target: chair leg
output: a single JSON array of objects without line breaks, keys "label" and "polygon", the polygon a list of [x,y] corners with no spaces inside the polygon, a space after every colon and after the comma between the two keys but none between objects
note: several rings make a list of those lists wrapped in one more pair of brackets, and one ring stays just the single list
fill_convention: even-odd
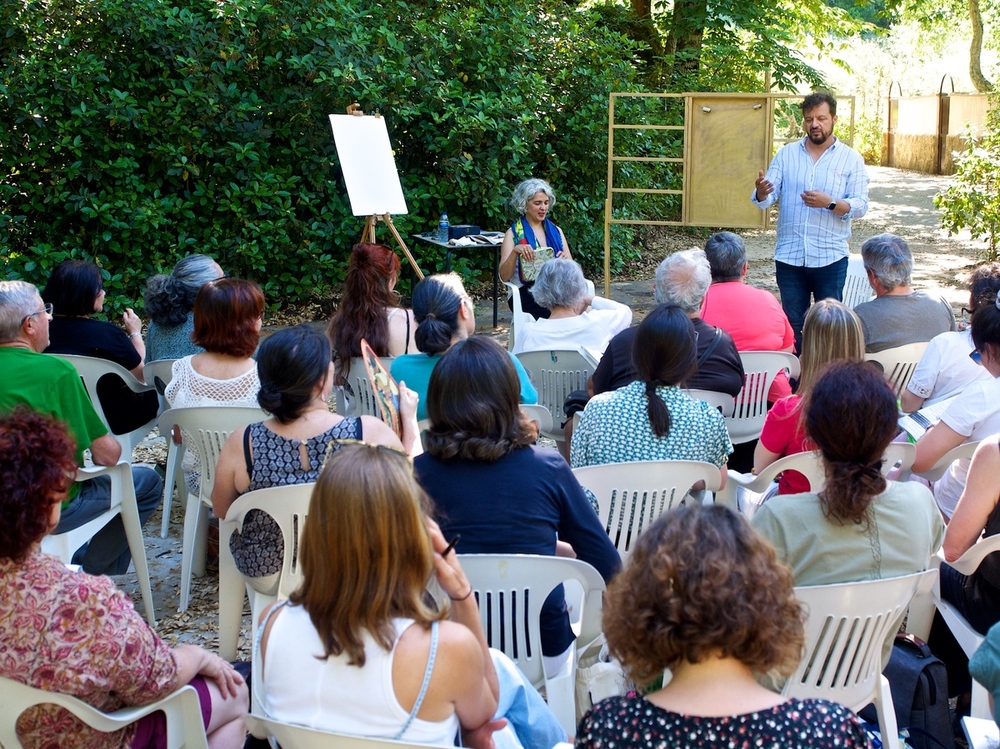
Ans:
[{"label": "chair leg", "polygon": [[[123,466],[119,480],[112,480],[112,503],[120,502],[122,521],[132,558],[136,571],[147,620],[151,626],[156,626],[155,611],[151,589],[141,523],[139,516],[130,464],[118,464]],[[115,493],[121,493],[116,498]]]},{"label": "chair leg", "polygon": [[988,691],[979,683],[973,680],[970,713],[971,717],[993,720],[993,714],[990,708]]},{"label": "chair leg", "polygon": [[[199,496],[189,494],[186,504],[184,519],[184,530],[181,571],[179,612],[185,611],[189,605],[191,581],[196,563],[196,549],[199,537],[204,540],[207,535],[207,511]],[[204,573],[204,547],[202,553],[202,573]]]},{"label": "chair leg", "polygon": [[879,685],[876,697],[875,704],[883,746],[887,749],[900,749],[898,729],[889,683],[885,675],[879,675]]},{"label": "chair leg", "polygon": [[223,659],[231,661],[236,659],[241,625],[245,587],[243,578],[237,569],[229,547],[229,540],[236,523],[221,520],[220,525],[219,565],[219,654]]},{"label": "chair leg", "polygon": [[161,526],[161,538],[168,538],[171,505],[175,486],[179,489],[179,497],[182,501],[186,500],[187,491],[181,467],[184,450],[183,445],[178,445],[173,442],[171,435],[167,435],[167,461],[164,482],[164,496],[162,505],[163,511]]},{"label": "chair leg", "polygon": [[575,654],[568,665],[553,678],[545,680],[546,698],[549,707],[567,734],[571,736],[575,734],[577,726],[575,700],[575,681],[576,677]]}]

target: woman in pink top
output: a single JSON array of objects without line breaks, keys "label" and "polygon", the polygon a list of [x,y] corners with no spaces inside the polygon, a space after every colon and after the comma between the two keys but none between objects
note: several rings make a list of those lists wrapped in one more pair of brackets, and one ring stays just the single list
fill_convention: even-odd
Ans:
[{"label": "woman in pink top", "polygon": [[[803,350],[800,357],[801,373],[797,393],[778,400],[767,414],[754,455],[754,473],[758,473],[781,457],[813,449],[804,431],[801,405],[821,373],[831,361],[842,359],[864,361],[864,339],[859,319],[851,309],[834,299],[825,299],[814,304],[807,313],[803,327]],[[788,494],[809,492],[809,484],[799,471],[785,471],[780,476],[778,494]]]}]

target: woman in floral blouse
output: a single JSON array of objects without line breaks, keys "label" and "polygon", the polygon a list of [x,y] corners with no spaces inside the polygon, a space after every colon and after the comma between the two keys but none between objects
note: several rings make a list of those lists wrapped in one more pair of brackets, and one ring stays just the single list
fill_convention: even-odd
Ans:
[{"label": "woman in floral blouse", "polygon": [[[0,537],[0,675],[47,691],[69,694],[103,711],[151,703],[189,683],[197,690],[210,748],[223,749],[242,747],[245,739],[243,720],[249,702],[246,684],[229,664],[195,645],[168,646],[151,630],[110,578],[71,571],[55,558],[40,552],[41,539],[58,523],[63,499],[75,473],[72,441],[61,422],[21,409],[0,418]],[[62,749],[165,748],[166,719],[161,711],[145,717],[130,726],[110,734],[92,730],[63,709],[51,704],[25,710],[18,721],[18,735],[25,748],[58,746]]]}]

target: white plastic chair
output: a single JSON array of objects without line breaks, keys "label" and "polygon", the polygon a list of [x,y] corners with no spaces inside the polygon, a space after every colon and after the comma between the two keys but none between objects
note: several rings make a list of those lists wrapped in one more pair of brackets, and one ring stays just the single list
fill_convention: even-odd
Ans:
[{"label": "white plastic chair", "polygon": [[600,521],[625,562],[639,535],[663,513],[682,503],[692,486],[703,480],[707,490],[717,491],[721,483],[720,469],[711,463],[698,461],[637,461],[575,468],[573,472],[581,486],[591,491],[598,501]]},{"label": "white plastic chair", "polygon": [[553,426],[553,420],[550,412],[545,406],[534,404],[522,404],[520,407],[521,411],[525,413],[529,420],[537,424],[540,433],[552,432]]},{"label": "white plastic chair", "polygon": [[691,398],[706,401],[709,405],[718,410],[725,417],[733,417],[735,410],[735,398],[726,393],[706,390],[694,389],[684,390]]},{"label": "white plastic chair", "polygon": [[171,381],[173,364],[178,359],[161,359],[148,362],[144,365],[143,372],[145,383],[157,390],[158,397],[160,405],[159,414],[165,412],[170,406],[161,390],[157,385],[157,378],[164,391]]},{"label": "white plastic chair", "polygon": [[937,460],[933,466],[925,471],[915,474],[931,482],[936,481],[942,477],[955,460],[966,459],[971,460],[980,443],[980,439],[959,445],[946,452],[942,457]]},{"label": "white plastic chair", "polygon": [[80,700],[69,695],[37,689],[13,680],[0,677],[0,705],[4,706],[0,714],[0,746],[10,749],[23,749],[15,730],[18,718],[27,709],[37,705],[54,704],[64,708],[84,723],[98,731],[109,732],[117,731],[156,711],[163,711],[166,717],[167,749],[207,749],[208,745],[202,722],[198,694],[192,686],[185,686],[156,702],[140,707],[127,707],[111,713],[102,712]]},{"label": "white plastic chair", "polygon": [[[941,598],[940,585],[935,585],[934,590],[934,604],[967,657],[971,657],[983,642],[984,635],[975,630],[954,606]],[[1000,551],[1000,535],[995,535],[983,539],[974,545],[954,562],[949,565],[962,574],[967,576],[973,574],[978,568],[980,564],[989,554]],[[989,706],[989,692],[980,684],[973,679],[970,715],[976,718],[993,718]]]},{"label": "white plastic chair", "polygon": [[862,256],[853,254],[849,256],[848,269],[842,293],[842,301],[848,308],[854,309],[857,305],[872,300],[875,295],[868,279]]},{"label": "white plastic chair", "polygon": [[244,720],[251,734],[258,738],[269,738],[283,749],[401,749],[420,748],[429,749],[438,745],[421,744],[385,739],[369,738],[323,731],[279,722],[256,715],[247,715]]},{"label": "white plastic chair", "polygon": [[[347,376],[348,384],[353,392],[352,396],[348,397],[343,387],[336,388],[336,412],[347,417],[370,415],[382,419],[380,408],[372,390],[363,358],[357,357],[350,360],[351,364]],[[395,357],[379,357],[386,369],[390,370]]]},{"label": "white plastic chair", "polygon": [[[199,496],[187,493],[184,521],[179,612],[185,611],[189,605],[191,579],[194,574],[204,575],[208,519],[216,467],[221,449],[229,435],[238,428],[267,418],[267,414],[258,408],[226,406],[203,406],[171,409],[159,418],[160,433],[170,434],[176,424],[191,441],[188,447],[197,451],[200,467]],[[179,467],[170,465],[168,456],[167,477],[174,476]],[[164,513],[169,511],[168,497],[164,499]]]},{"label": "white plastic chair", "polygon": [[729,469],[726,486],[717,494],[717,502],[723,503],[751,518],[759,505],[760,501],[750,501],[741,506],[738,498],[741,490],[762,497],[781,473],[788,470],[798,471],[809,482],[809,492],[819,492],[825,484],[825,470],[820,453],[811,451],[792,454],[780,458],[764,468],[760,474],[744,473]]},{"label": "white plastic chair", "polygon": [[[298,551],[314,483],[265,488],[246,493],[235,501],[220,524],[219,574],[219,654],[226,660],[236,660],[245,589],[251,604],[251,632],[256,633],[261,611],[269,604],[280,598],[285,598],[298,587],[302,580]],[[276,593],[269,595],[256,591],[252,582],[240,573],[230,550],[230,540],[234,532],[242,529],[246,514],[253,509],[264,510],[281,528],[284,545],[284,560]]]},{"label": "white plastic chair", "polygon": [[865,354],[865,360],[879,362],[882,366],[885,377],[897,398],[901,397],[929,342],[919,342],[893,348],[876,353],[869,353]]},{"label": "white plastic chair", "polygon": [[735,410],[732,416],[726,419],[730,438],[733,444],[740,444],[759,438],[767,410],[767,397],[772,383],[779,372],[783,370],[792,378],[798,377],[800,371],[798,358],[788,352],[759,351],[739,352],[745,373],[744,386],[735,399]]},{"label": "white plastic chair", "polygon": [[111,493],[109,509],[97,517],[78,527],[57,535],[51,534],[44,537],[41,545],[42,551],[54,555],[67,564],[71,562],[73,553],[89,540],[115,517],[120,514],[137,576],[147,620],[151,626],[156,626],[155,611],[151,590],[143,536],[132,474],[131,465],[123,454],[117,464],[112,466],[94,466],[78,468],[75,480],[83,482],[101,476],[110,477]]},{"label": "white plastic chair", "polygon": [[899,749],[898,729],[888,681],[883,675],[882,650],[886,641],[894,635],[911,599],[918,590],[931,587],[937,576],[937,569],[894,578],[832,585],[796,587],[795,593],[806,609],[806,649],[795,673],[785,684],[782,695],[799,699],[818,698],[837,702],[856,712],[871,702],[876,707],[883,745],[892,749]]},{"label": "white plastic chair", "polygon": [[[580,349],[523,352],[516,355],[527,372],[538,393],[538,404],[546,408],[550,414],[563,414],[565,402],[569,393],[575,390],[586,390],[588,380],[598,364],[588,353]],[[542,430],[542,435],[559,443],[565,442],[565,434],[559,423],[559,419],[554,419],[550,430]]]},{"label": "white plastic chair", "polygon": [[576,658],[572,658],[568,667],[551,679],[545,677],[541,648],[539,621],[542,604],[553,589],[564,582],[575,581],[583,588],[583,609],[580,615],[577,645],[582,646],[594,640],[601,632],[602,597],[605,587],[604,579],[592,566],[580,560],[551,556],[519,555],[460,555],[459,559],[478,601],[481,621],[490,646],[502,651],[515,662],[528,681],[538,688],[544,684],[548,705],[569,735],[576,732],[575,696]]},{"label": "white plastic chair", "polygon": [[[140,382],[127,370],[119,364],[108,360],[92,357],[59,354],[58,356],[72,363],[83,381],[93,406],[104,424],[109,425],[104,410],[97,393],[97,384],[101,377],[107,374],[114,375],[122,379],[132,392],[139,393],[154,391],[153,387]],[[155,418],[128,433],[111,434],[121,445],[123,455],[130,460],[134,447],[143,441],[156,424]]]}]

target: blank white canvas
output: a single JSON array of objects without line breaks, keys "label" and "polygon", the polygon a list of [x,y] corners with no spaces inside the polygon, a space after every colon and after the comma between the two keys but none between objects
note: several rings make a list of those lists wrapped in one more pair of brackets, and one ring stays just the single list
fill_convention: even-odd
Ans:
[{"label": "blank white canvas", "polygon": [[330,121],[354,216],[365,216],[387,214],[399,215],[408,213],[393,155],[384,118],[372,116],[330,115]]}]

